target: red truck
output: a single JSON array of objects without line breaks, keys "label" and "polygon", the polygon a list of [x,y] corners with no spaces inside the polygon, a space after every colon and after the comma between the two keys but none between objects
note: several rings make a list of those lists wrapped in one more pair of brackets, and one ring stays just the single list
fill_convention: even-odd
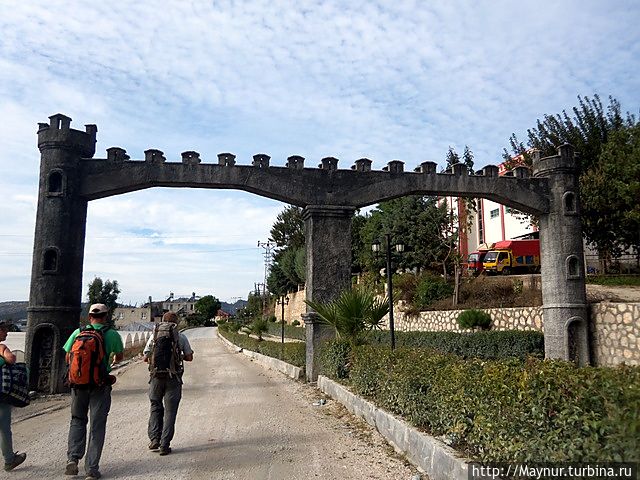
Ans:
[{"label": "red truck", "polygon": [[540,273],[540,244],[538,239],[531,239],[529,240],[508,240],[496,242],[491,250],[486,253],[483,262],[483,267],[487,274],[501,274],[508,275],[512,273]]},{"label": "red truck", "polygon": [[493,248],[494,244],[481,243],[478,247],[477,251],[471,252],[467,259],[467,266],[468,270],[471,275],[476,276],[480,275],[484,269],[483,264],[484,259],[487,252]]}]

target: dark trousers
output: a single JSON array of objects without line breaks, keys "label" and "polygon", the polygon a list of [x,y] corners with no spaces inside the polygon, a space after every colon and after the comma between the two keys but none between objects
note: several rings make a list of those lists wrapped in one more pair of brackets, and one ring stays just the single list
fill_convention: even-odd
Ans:
[{"label": "dark trousers", "polygon": [[[105,438],[107,419],[111,403],[111,386],[104,386],[87,389],[71,389],[71,420],[68,439],[68,448],[67,457],[69,461],[77,461],[83,457],[86,450],[85,469],[87,473],[94,473],[99,471],[99,463]],[[87,424],[90,415],[90,428],[88,448],[86,448]]]},{"label": "dark trousers", "polygon": [[174,435],[177,413],[182,393],[182,384],[179,378],[174,377],[172,378],[153,378],[150,380],[149,393],[149,397],[151,405],[148,427],[148,435],[150,440],[158,440],[161,447],[169,447],[171,441]]}]

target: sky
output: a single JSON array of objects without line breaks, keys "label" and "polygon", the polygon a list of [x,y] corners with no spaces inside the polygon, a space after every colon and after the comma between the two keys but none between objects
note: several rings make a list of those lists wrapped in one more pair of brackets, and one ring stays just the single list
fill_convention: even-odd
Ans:
[{"label": "sky", "polygon": [[[68,0],[0,0],[0,187],[4,197],[0,211],[0,301],[28,300],[38,185],[37,123],[58,112],[72,117],[72,128],[83,129],[85,124],[98,125],[96,158],[106,158],[106,147],[124,147],[132,159],[143,160],[146,148],[162,149],[168,161],[180,161],[181,151],[198,150],[204,162],[217,163],[218,152],[234,152],[239,164],[250,164],[252,155],[266,152],[274,165],[284,165],[289,155],[302,155],[313,168],[327,155],[340,159],[339,168],[349,168],[357,158],[368,157],[377,170],[396,158],[405,162],[406,171],[429,159],[442,165],[449,146],[461,153],[467,144],[474,153],[476,167],[499,163],[512,132],[523,138],[539,117],[576,106],[578,96],[614,96],[626,111],[640,111],[640,1],[485,1],[358,1],[214,1],[186,0],[95,2]],[[97,277],[119,281],[121,302],[136,304],[170,295],[212,295],[231,303],[264,281],[264,250],[257,243],[267,241],[275,218],[287,205],[242,191],[156,188],[98,200],[89,203],[83,285]]]}]

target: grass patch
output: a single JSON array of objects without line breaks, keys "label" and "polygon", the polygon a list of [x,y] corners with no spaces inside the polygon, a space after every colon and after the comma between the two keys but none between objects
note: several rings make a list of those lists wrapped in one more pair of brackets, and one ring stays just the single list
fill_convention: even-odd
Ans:
[{"label": "grass patch", "polygon": [[591,284],[607,286],[640,286],[640,275],[588,275],[586,278],[586,283]]}]

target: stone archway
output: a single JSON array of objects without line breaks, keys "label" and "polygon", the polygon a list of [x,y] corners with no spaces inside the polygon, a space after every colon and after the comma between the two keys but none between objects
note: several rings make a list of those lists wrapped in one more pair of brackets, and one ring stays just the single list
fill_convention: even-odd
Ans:
[{"label": "stone archway", "polygon": [[[52,349],[60,353],[62,343],[77,325],[80,312],[87,206],[89,201],[138,190],[160,186],[242,190],[304,208],[307,255],[307,300],[329,301],[350,285],[351,219],[356,209],[382,201],[413,194],[486,198],[539,217],[545,324],[545,349],[547,358],[567,358],[565,322],[572,317],[587,318],[584,273],[572,258],[583,258],[576,163],[572,146],[560,147],[557,156],[535,160],[533,178],[526,167],[515,168],[513,177],[498,176],[498,166],[488,165],[475,175],[469,175],[463,165],[454,165],[452,173],[436,173],[436,162],[424,162],[413,172],[404,172],[404,162],[393,160],[381,171],[371,171],[371,160],[364,158],[355,161],[351,169],[338,169],[338,159],[331,157],[323,158],[317,168],[305,168],[303,156],[289,156],[284,167],[270,166],[270,156],[255,154],[251,165],[237,165],[235,156],[229,153],[218,154],[216,163],[202,163],[198,152],[184,151],[179,162],[168,162],[161,150],[146,149],[144,160],[131,160],[124,149],[117,147],[108,148],[106,158],[94,158],[97,129],[96,125],[87,125],[84,131],[72,129],[70,117],[57,114],[50,117],[50,123],[39,123],[38,144],[41,154],[40,177],[26,345],[27,360],[33,369],[42,356],[43,344],[37,333],[44,324],[56,326]],[[303,315],[307,330],[307,380],[317,379],[316,350],[329,333],[317,322],[313,311]],[[58,391],[64,366],[63,355],[53,354],[52,373],[44,390]]]}]

